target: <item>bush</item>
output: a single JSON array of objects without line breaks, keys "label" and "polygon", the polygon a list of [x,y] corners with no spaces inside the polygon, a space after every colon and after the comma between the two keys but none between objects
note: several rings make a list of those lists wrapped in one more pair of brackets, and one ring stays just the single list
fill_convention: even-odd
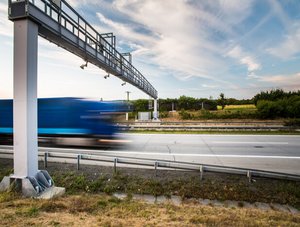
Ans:
[{"label": "bush", "polygon": [[259,116],[264,119],[269,118],[273,119],[274,118],[278,117],[287,118],[287,117],[292,118],[300,118],[300,96],[293,96],[289,98],[278,99],[276,101],[260,100],[257,102],[257,108]]},{"label": "bush", "polygon": [[274,118],[276,115],[276,107],[273,101],[261,100],[257,102],[257,108],[259,116],[264,119],[269,118]]},{"label": "bush", "polygon": [[167,118],[168,116],[168,112],[166,111],[162,111],[160,112],[159,113],[159,118]]},{"label": "bush", "polygon": [[216,115],[207,110],[201,110],[200,113],[199,118],[202,119],[200,118],[205,119],[211,119],[216,118]]},{"label": "bush", "polygon": [[289,119],[284,122],[285,127],[286,126],[299,127],[300,127],[300,119],[299,118],[297,119]]},{"label": "bush", "polygon": [[181,118],[181,119],[185,120],[189,120],[192,119],[192,115],[183,109],[179,112],[179,114]]}]

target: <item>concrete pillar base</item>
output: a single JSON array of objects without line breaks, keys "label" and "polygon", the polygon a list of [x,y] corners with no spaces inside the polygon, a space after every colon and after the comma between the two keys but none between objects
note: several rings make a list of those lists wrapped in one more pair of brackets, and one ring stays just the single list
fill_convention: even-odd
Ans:
[{"label": "concrete pillar base", "polygon": [[63,195],[65,193],[65,189],[64,188],[54,187],[54,184],[51,177],[50,176],[47,171],[43,170],[42,170],[37,173],[35,177],[33,177],[19,178],[13,175],[4,177],[0,184],[0,191],[15,190],[21,193],[22,193],[23,196],[28,197],[32,197],[44,199],[49,199]]},{"label": "concrete pillar base", "polygon": [[153,117],[152,122],[160,122],[162,121],[158,118],[154,119]]}]

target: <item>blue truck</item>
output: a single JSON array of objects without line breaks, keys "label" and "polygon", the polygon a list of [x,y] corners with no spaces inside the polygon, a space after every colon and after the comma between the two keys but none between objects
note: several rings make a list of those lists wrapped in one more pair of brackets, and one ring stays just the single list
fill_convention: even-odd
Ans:
[{"label": "blue truck", "polygon": [[[91,100],[80,98],[45,98],[41,99],[38,99],[38,129],[39,143],[69,145],[94,145],[102,141],[106,141],[113,140],[119,128],[113,123],[113,118],[116,114],[129,111],[129,106],[123,102],[107,102]],[[0,100],[0,142],[5,143],[12,144],[13,138],[13,100]]]}]

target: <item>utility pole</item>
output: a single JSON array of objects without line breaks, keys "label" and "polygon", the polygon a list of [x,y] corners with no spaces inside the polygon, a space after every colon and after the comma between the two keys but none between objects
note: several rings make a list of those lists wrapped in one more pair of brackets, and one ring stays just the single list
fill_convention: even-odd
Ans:
[{"label": "utility pole", "polygon": [[[127,102],[129,102],[129,95],[131,92],[130,91],[126,91],[127,97]],[[129,118],[128,113],[127,111],[126,113],[126,120],[127,122]]]},{"label": "utility pole", "polygon": [[129,101],[129,95],[131,92],[130,91],[126,91],[127,95],[127,101]]}]

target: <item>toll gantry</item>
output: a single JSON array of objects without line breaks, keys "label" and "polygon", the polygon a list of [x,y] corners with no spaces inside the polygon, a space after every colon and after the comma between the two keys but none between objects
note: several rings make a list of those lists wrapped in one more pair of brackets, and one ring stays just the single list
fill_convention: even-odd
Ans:
[{"label": "toll gantry", "polygon": [[[123,54],[119,53],[116,49],[115,36],[111,33],[100,34],[64,0],[8,0],[8,16],[10,20],[14,22],[14,58],[13,62],[14,72],[14,100],[13,104],[14,146],[14,171],[13,175],[5,177],[0,184],[0,191],[9,189],[11,183],[16,182],[22,189],[23,196],[38,196],[42,193],[48,193],[51,197],[61,193],[63,189],[53,187],[53,182],[49,174],[44,170],[38,170],[37,116],[37,71],[38,49],[38,37],[39,35],[78,56],[86,62],[81,68],[87,66],[88,62],[97,66],[107,72],[136,87],[143,91],[154,99],[154,119],[157,119],[157,92],[144,76],[132,65],[131,59],[131,55],[127,53]],[[128,61],[125,57],[129,57]]]},{"label": "toll gantry", "polygon": [[130,54],[128,60],[124,57],[128,56],[128,53],[123,54],[118,52],[116,49],[116,39],[113,33],[108,33],[100,34],[64,0],[17,0],[15,1],[9,0],[9,19],[13,21],[27,18],[37,23],[38,25],[38,34],[46,39],[71,52],[77,55],[86,61],[91,63],[99,67],[109,73],[119,78],[125,82],[127,82],[138,88],[156,100],[157,97],[157,92],[149,82],[132,64]]}]

